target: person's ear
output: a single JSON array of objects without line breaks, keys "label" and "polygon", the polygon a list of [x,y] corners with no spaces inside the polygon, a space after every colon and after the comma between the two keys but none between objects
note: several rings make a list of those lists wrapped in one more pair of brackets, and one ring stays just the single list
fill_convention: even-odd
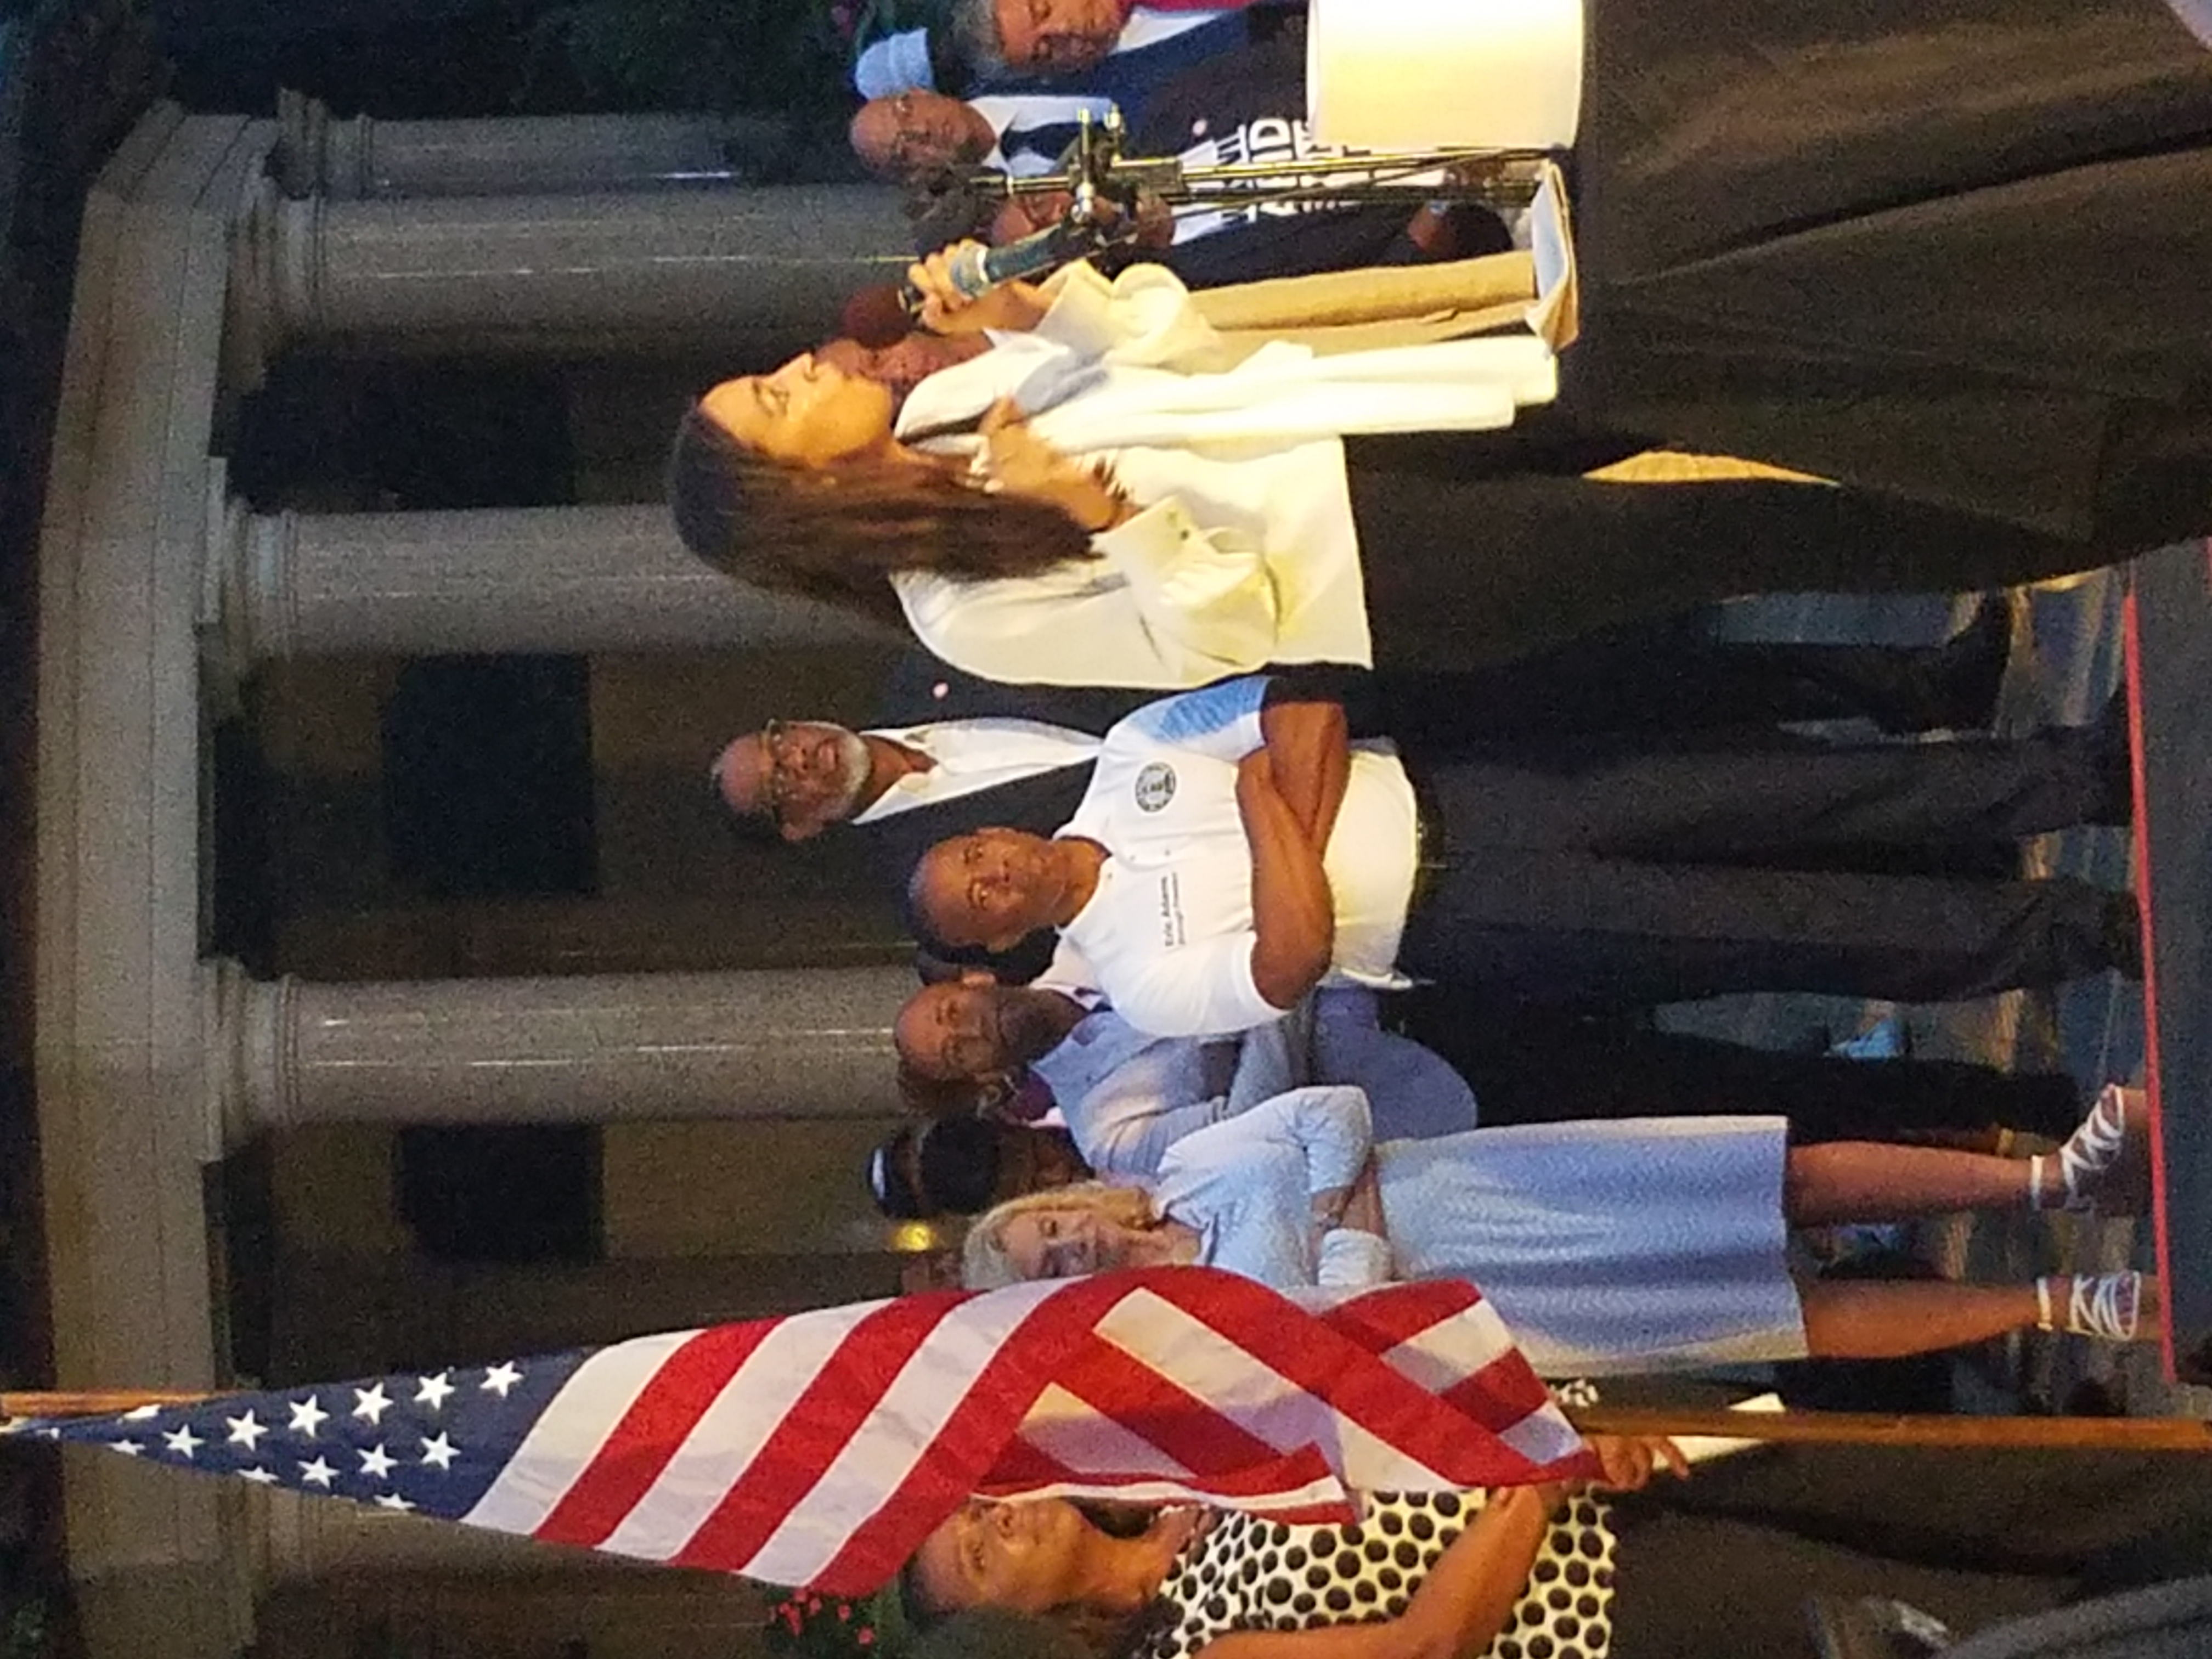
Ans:
[{"label": "person's ear", "polygon": [[995,975],[989,970],[972,968],[962,969],[958,976],[958,982],[966,986],[995,985],[998,981]]}]

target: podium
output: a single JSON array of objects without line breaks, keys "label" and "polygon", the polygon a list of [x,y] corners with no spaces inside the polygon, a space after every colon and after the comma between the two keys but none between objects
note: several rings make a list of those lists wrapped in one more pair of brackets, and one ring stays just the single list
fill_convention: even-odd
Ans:
[{"label": "podium", "polygon": [[2135,562],[2124,615],[2124,641],[2135,757],[2136,866],[2146,937],[2148,1084],[2154,1112],[2155,1237],[2159,1267],[2167,1291],[2166,1355],[2168,1375],[2187,1383],[2212,1383],[2212,931],[2206,925],[2212,914],[2212,544],[2190,543],[2160,550]]}]

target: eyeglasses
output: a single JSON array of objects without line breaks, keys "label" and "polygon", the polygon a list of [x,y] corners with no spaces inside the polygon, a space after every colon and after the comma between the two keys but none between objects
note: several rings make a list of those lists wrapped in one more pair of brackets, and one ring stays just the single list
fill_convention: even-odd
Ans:
[{"label": "eyeglasses", "polygon": [[902,91],[891,99],[890,106],[896,123],[895,137],[890,148],[890,159],[893,167],[902,173],[913,171],[921,158],[921,152],[927,136],[915,133],[908,125],[913,112],[913,102],[910,93]]},{"label": "eyeglasses", "polygon": [[772,719],[766,721],[761,730],[763,781],[760,794],[761,808],[769,818],[781,823],[794,787],[801,777],[797,753],[787,745],[787,728],[782,721]]}]

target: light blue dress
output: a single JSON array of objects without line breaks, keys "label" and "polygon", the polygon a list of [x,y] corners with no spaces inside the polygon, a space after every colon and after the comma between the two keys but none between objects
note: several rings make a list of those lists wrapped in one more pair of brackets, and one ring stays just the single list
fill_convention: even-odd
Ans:
[{"label": "light blue dress", "polygon": [[1366,1101],[1356,1088],[1299,1089],[1178,1140],[1164,1159],[1154,1194],[1164,1212],[1200,1232],[1201,1260],[1282,1288],[1444,1277],[1472,1279],[1497,1308],[1539,1371],[1549,1376],[1625,1374],[1804,1356],[1802,1311],[1784,1262],[1786,1231],[1781,1208],[1787,1124],[1781,1117],[1668,1118],[1515,1126],[1374,1147],[1389,1236],[1387,1254],[1368,1236],[1337,1231],[1316,1242],[1309,1221],[1311,1194],[1349,1183],[1369,1152]]}]

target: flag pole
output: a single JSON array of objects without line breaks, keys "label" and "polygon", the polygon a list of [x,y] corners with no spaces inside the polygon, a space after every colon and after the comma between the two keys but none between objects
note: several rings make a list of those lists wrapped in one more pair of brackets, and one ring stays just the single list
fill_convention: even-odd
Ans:
[{"label": "flag pole", "polygon": [[149,1407],[194,1405],[216,1396],[208,1391],[116,1390],[0,1392],[0,1418],[64,1418],[116,1414]]},{"label": "flag pole", "polygon": [[1726,1409],[1592,1407],[1566,1412],[1578,1431],[1586,1434],[1716,1437],[1749,1441],[1931,1447],[2046,1449],[2212,1453],[2212,1424],[2194,1418],[2050,1417],[1869,1413],[1819,1411],[1735,1411]]},{"label": "flag pole", "polygon": [[[1717,1408],[1593,1407],[1568,1410],[1567,1415],[1580,1432],[1613,1435],[1712,1437],[1778,1443],[2212,1453],[2212,1424],[2192,1418],[2040,1417],[1869,1413],[1817,1411],[1747,1412]],[[0,1418],[61,1418],[114,1414],[149,1407],[193,1405],[214,1396],[204,1392],[149,1390],[0,1392]]]}]

